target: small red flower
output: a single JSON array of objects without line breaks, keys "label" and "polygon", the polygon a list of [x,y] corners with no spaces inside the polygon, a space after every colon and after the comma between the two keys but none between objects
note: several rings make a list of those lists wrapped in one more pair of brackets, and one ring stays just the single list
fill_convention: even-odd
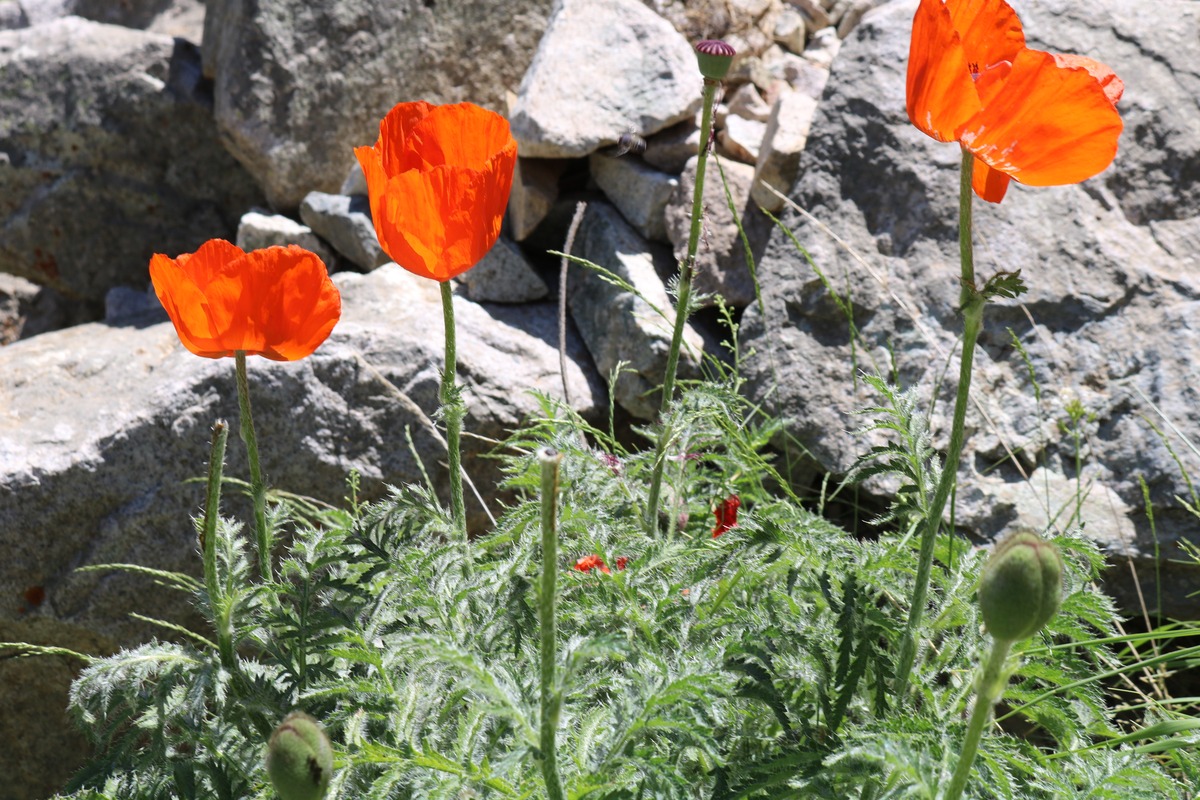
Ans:
[{"label": "small red flower", "polygon": [[720,503],[714,511],[714,515],[716,519],[716,524],[713,529],[712,537],[716,538],[737,525],[737,515],[740,504],[740,498],[736,495],[730,495]]},{"label": "small red flower", "polygon": [[619,571],[623,571],[626,567],[629,560],[627,556],[621,556],[616,559],[616,566]]},{"label": "small red flower", "polygon": [[[592,554],[579,558],[574,566],[574,569],[581,572],[589,572],[595,569],[599,569],[603,573],[608,574],[611,572],[599,554]],[[618,569],[623,568],[618,561]]]}]

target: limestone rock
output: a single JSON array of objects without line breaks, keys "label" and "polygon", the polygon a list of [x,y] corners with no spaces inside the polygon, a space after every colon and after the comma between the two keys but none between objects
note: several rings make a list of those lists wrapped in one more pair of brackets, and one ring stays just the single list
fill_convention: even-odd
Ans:
[{"label": "limestone rock", "polygon": [[522,156],[538,158],[567,158],[585,156],[604,146],[614,144],[627,130],[647,136],[694,115],[701,102],[699,74],[692,46],[666,21],[637,0],[558,0],[532,64],[521,83],[510,122]]},{"label": "limestone rock", "polygon": [[508,304],[526,303],[544,299],[549,293],[548,287],[517,245],[502,236],[478,264],[459,276],[458,281],[466,286],[467,295],[472,301]]},{"label": "limestone rock", "polygon": [[595,153],[589,159],[591,175],[609,200],[638,231],[645,238],[657,241],[667,241],[665,218],[665,207],[678,186],[678,177],[651,168],[637,158],[628,156],[617,158]]},{"label": "limestone rock", "polygon": [[[569,274],[568,300],[571,315],[601,375],[608,380],[621,361],[626,363],[611,389],[614,400],[637,418],[652,419],[657,415],[661,401],[660,386],[665,369],[674,323],[673,307],[661,277],[674,272],[674,262],[666,248],[646,241],[610,205],[592,201],[587,207],[572,251],[621,277],[638,291],[641,297],[611,284],[591,271],[573,264]],[[698,369],[704,341],[691,325],[685,329],[684,346],[680,352],[679,375],[695,375]]]},{"label": "limestone rock", "polygon": [[300,207],[300,216],[304,223],[342,255],[367,272],[392,260],[381,247],[371,219],[369,200],[362,195],[350,196],[311,192],[304,199]]},{"label": "limestone rock", "polygon": [[756,163],[766,129],[766,123],[737,116],[730,115],[726,118],[724,127],[719,131],[718,140],[728,155],[745,164]]},{"label": "limestone rock", "polygon": [[780,93],[772,109],[772,116],[766,128],[755,169],[755,176],[751,190],[751,198],[755,204],[774,214],[784,206],[783,200],[763,186],[763,182],[786,195],[791,188],[798,174],[801,154],[804,149],[812,119],[817,109],[817,102],[805,94],[793,91],[785,91]]},{"label": "limestone rock", "polygon": [[771,113],[771,106],[765,102],[760,94],[753,84],[747,83],[735,90],[726,103],[730,114],[749,120],[767,122]]},{"label": "limestone rock", "polygon": [[838,36],[836,28],[824,28],[814,33],[802,55],[810,61],[820,67],[830,68],[838,54],[842,41]]},{"label": "limestone rock", "polygon": [[647,139],[647,148],[643,156],[646,163],[662,171],[675,175],[680,174],[686,166],[688,161],[699,152],[700,134],[699,127],[693,118],[675,125]]},{"label": "limestone rock", "polygon": [[294,244],[315,253],[331,269],[336,254],[314,233],[311,228],[283,215],[264,213],[260,211],[250,211],[243,215],[238,225],[236,245],[246,251],[275,246],[283,246]]},{"label": "limestone rock", "polygon": [[213,77],[217,120],[230,150],[261,184],[273,208],[293,211],[310,191],[336,192],[354,161],[353,147],[375,142],[380,120],[398,101],[423,99],[435,103],[470,101],[502,112],[506,87],[516,85],[529,63],[550,11],[551,0],[468,0],[452,3],[406,0],[381,4],[364,0],[279,0],[269,3],[247,3],[236,0],[208,0],[204,32],[204,74]]},{"label": "limestone rock", "polygon": [[[1155,573],[1165,580],[1162,613],[1183,618],[1195,614],[1197,600],[1185,597],[1197,576],[1178,551],[1180,540],[1194,537],[1195,521],[1174,498],[1188,495],[1187,485],[1154,423],[1180,452],[1177,435],[1200,441],[1200,400],[1193,377],[1200,352],[1194,313],[1200,305],[1200,279],[1192,269],[1200,188],[1200,140],[1188,133],[1200,129],[1200,80],[1186,70],[1171,71],[1172,56],[1200,36],[1200,12],[1192,2],[1170,1],[1152,18],[1117,0],[1099,0],[1082,10],[1066,0],[1048,0],[1021,10],[1032,46],[1099,57],[1132,87],[1119,105],[1126,126],[1115,163],[1099,176],[1078,186],[1030,188],[1014,183],[1001,205],[975,202],[976,268],[982,278],[1001,270],[1022,270],[1031,291],[1019,299],[990,302],[977,354],[965,451],[960,468],[957,522],[968,532],[988,539],[1016,519],[1033,528],[1078,524],[1123,563],[1127,554],[1144,582],[1144,597],[1155,598]],[[890,3],[866,15],[844,45],[809,133],[802,173],[790,196],[843,241],[834,241],[822,226],[790,212],[783,218],[836,291],[848,300],[859,339],[851,346],[848,319],[805,259],[782,233],[774,233],[758,266],[765,307],[751,306],[743,319],[743,345],[758,354],[746,367],[751,397],[790,422],[789,432],[817,459],[812,468],[842,474],[871,443],[848,433],[862,425],[853,412],[877,402],[854,377],[855,368],[889,374],[894,359],[901,383],[932,397],[960,331],[957,226],[959,149],[927,138],[909,123],[902,103],[913,1]],[[953,397],[943,385],[933,422],[934,444],[944,449]],[[1109,587],[1129,609],[1137,605],[1127,566],[1111,572]],[[1148,481],[1162,560],[1155,563],[1155,545],[1143,508],[1139,475]],[[1077,443],[1069,433],[1071,408],[1082,408],[1082,474],[1076,472]],[[1009,329],[1020,339],[1033,367],[1013,348]]]},{"label": "limestone rock", "polygon": [[[729,304],[744,307],[754,299],[754,289],[736,224],[726,198],[721,173],[714,159],[710,158],[707,163],[703,196],[704,226],[696,257],[695,289],[699,292],[721,294]],[[686,257],[698,157],[694,157],[689,162],[680,178],[677,190],[666,210],[667,231],[677,260]],[[753,166],[726,160],[723,164],[724,172],[735,207],[751,234],[755,231],[747,215],[749,194],[755,171]]]},{"label": "limestone rock", "polygon": [[520,242],[526,239],[546,217],[558,197],[558,182],[567,162],[559,160],[533,159],[518,157],[512,189],[507,210],[506,221],[513,239]]},{"label": "limestone rock", "polygon": [[801,54],[805,48],[807,29],[804,15],[797,10],[789,8],[782,13],[775,24],[773,33],[775,41],[783,46],[792,53]]},{"label": "limestone rock", "polygon": [[828,13],[818,0],[788,0],[789,4],[798,10],[807,21],[809,30],[814,31],[829,27],[831,23]]},{"label": "limestone rock", "polygon": [[241,213],[261,198],[251,179],[222,147],[200,77],[198,53],[192,45],[170,37],[67,17],[23,30],[0,32],[0,135],[10,164],[0,169],[0,272],[9,272],[98,305],[112,285],[145,285],[150,255],[192,252],[209,237],[231,238]]}]

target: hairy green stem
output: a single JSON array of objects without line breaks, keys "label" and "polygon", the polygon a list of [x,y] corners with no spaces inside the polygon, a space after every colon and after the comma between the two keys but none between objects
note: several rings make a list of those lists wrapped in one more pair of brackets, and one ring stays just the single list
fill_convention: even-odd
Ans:
[{"label": "hairy green stem", "polygon": [[541,468],[541,512],[542,572],[539,602],[540,642],[540,742],[541,768],[549,800],[565,800],[557,765],[556,738],[561,706],[561,698],[556,689],[557,632],[556,619],[556,584],[558,565],[556,522],[559,466],[563,455],[550,448],[543,448],[538,451]]},{"label": "hairy green stem", "polygon": [[256,538],[260,575],[266,581],[273,581],[272,556],[272,545],[266,523],[265,509],[266,501],[266,491],[261,470],[257,440],[253,423],[246,365],[246,351],[236,351],[236,374],[240,413],[240,431],[241,437],[246,446],[250,472],[254,512]]},{"label": "hairy green stem", "polygon": [[712,127],[713,108],[719,81],[707,77],[704,81],[700,143],[691,214],[691,224],[685,258],[680,267],[675,322],[663,380],[660,420],[664,425],[658,437],[645,517],[645,528],[649,534],[656,533],[666,450],[671,435],[664,422],[673,394],[684,330],[690,309],[690,300],[696,255],[702,226],[704,179]]},{"label": "hairy green stem", "polygon": [[976,696],[969,722],[967,732],[954,773],[942,800],[958,800],[967,783],[977,752],[984,728],[1005,686],[1004,665],[1013,643],[1007,640],[996,639],[977,681]]},{"label": "hairy green stem", "polygon": [[917,633],[924,613],[935,546],[946,504],[955,485],[964,436],[965,417],[968,404],[975,346],[982,326],[985,298],[976,290],[972,246],[972,178],[973,156],[964,149],[961,174],[959,239],[960,243],[963,331],[960,371],[949,444],[942,473],[931,504],[927,510],[920,546],[918,565],[907,624],[893,685],[898,704],[903,704],[911,677],[917,648]]},{"label": "hairy green stem", "polygon": [[233,669],[232,625],[218,579],[215,553],[224,460],[228,435],[228,424],[223,420],[218,420],[213,427],[207,484],[206,504],[201,539],[201,547],[205,585],[211,607],[221,663],[228,669]]},{"label": "hairy green stem", "polygon": [[462,422],[465,411],[455,386],[456,374],[456,332],[454,319],[452,286],[448,280],[440,283],[444,319],[445,363],[440,390],[440,399],[445,419],[452,515],[455,531],[462,541],[467,541],[467,530],[461,468],[460,438]]}]

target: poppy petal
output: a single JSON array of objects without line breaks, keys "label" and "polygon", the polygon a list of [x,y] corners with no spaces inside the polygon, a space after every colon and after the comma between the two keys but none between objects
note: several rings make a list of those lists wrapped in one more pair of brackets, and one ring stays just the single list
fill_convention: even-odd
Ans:
[{"label": "poppy petal", "polygon": [[1023,183],[1036,186],[1071,184],[1092,177],[1107,167],[1115,156],[1118,138],[1123,126],[1121,119],[1100,82],[1085,69],[1060,67],[1052,54],[1026,49],[1017,56],[1001,93],[989,104],[967,122],[960,134],[960,141],[982,161]]},{"label": "poppy petal", "polygon": [[373,147],[361,147],[354,150],[366,177],[374,226],[382,248],[397,263],[413,273],[439,281],[448,280],[476,265],[494,244],[499,235],[513,180],[517,148],[506,120],[499,115],[469,103],[441,106],[424,103],[403,103],[392,109],[381,124],[379,139]]},{"label": "poppy petal", "polygon": [[935,139],[945,142],[954,141],[961,126],[982,108],[968,64],[968,58],[953,21],[950,10],[941,0],[922,0],[914,18],[907,74],[906,106],[909,118],[917,128]]},{"label": "poppy petal", "polygon": [[1070,54],[1053,54],[1055,61],[1060,67],[1085,69],[1098,81],[1109,99],[1115,106],[1122,96],[1124,89],[1124,82],[1106,65],[1088,57]]},{"label": "poppy petal", "polygon": [[972,185],[975,192],[981,199],[994,203],[1000,203],[1004,197],[1011,179],[1009,175],[990,167],[978,158],[974,158],[972,177]]},{"label": "poppy petal", "polygon": [[1026,46],[1022,25],[1015,11],[1003,0],[948,0],[945,4],[967,60],[968,70],[972,75],[977,75],[992,67],[1006,62],[1011,63]]},{"label": "poppy petal", "polygon": [[195,253],[173,259],[157,253],[151,260],[150,273],[157,293],[186,348],[197,355],[213,358],[232,356],[238,351],[279,360],[295,360],[311,354],[327,337],[340,316],[340,297],[319,257],[296,246],[266,248],[246,253],[226,241],[210,240]]}]

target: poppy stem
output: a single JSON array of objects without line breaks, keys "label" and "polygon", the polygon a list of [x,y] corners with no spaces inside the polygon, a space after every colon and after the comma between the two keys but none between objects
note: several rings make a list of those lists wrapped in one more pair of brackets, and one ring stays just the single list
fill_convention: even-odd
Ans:
[{"label": "poppy stem", "polygon": [[540,648],[540,702],[539,745],[542,773],[549,800],[565,800],[556,759],[556,737],[561,707],[561,697],[556,686],[557,633],[556,618],[556,583],[558,568],[557,535],[556,526],[559,469],[563,454],[546,446],[537,451],[541,466],[541,507],[542,571],[539,598]]},{"label": "poppy stem", "polygon": [[977,679],[975,700],[958,761],[943,800],[958,800],[968,781],[985,725],[990,717],[995,704],[999,699],[1006,684],[1004,666],[1013,643],[1007,640],[996,639]]},{"label": "poppy stem", "polygon": [[440,399],[445,419],[452,515],[455,531],[462,541],[467,541],[467,532],[461,468],[460,436],[464,410],[462,400],[456,386],[456,343],[452,288],[449,280],[440,282],[444,321],[445,349],[445,363],[440,391]]},{"label": "poppy stem", "polygon": [[667,446],[671,438],[669,429],[665,422],[673,395],[684,329],[690,312],[691,294],[696,256],[702,225],[704,179],[712,128],[713,108],[720,81],[705,77],[704,82],[700,141],[691,214],[691,224],[685,257],[680,266],[675,322],[663,382],[659,421],[664,425],[658,436],[644,524],[648,534],[655,534],[658,526],[658,513]]},{"label": "poppy stem", "polygon": [[968,403],[975,347],[982,325],[985,297],[975,288],[972,241],[972,177],[974,156],[964,149],[961,172],[960,203],[961,310],[964,325],[959,378],[948,449],[939,482],[925,516],[925,527],[921,537],[918,565],[907,624],[892,688],[898,703],[902,704],[909,684],[917,650],[917,634],[925,608],[935,546],[945,507],[956,482],[958,467],[964,439],[965,417]]},{"label": "poppy stem", "polygon": [[271,560],[272,546],[265,518],[266,491],[262,476],[257,441],[252,416],[246,365],[246,351],[238,350],[235,355],[237,387],[240,411],[240,435],[246,447],[251,479],[257,548],[261,578],[268,582],[274,580]]},{"label": "poppy stem", "polygon": [[223,469],[228,433],[228,424],[223,420],[218,420],[213,427],[207,486],[206,505],[200,543],[201,547],[205,585],[217,638],[218,651],[223,665],[232,672],[234,665],[234,653],[232,643],[232,624],[228,606],[218,580],[215,554]]}]

